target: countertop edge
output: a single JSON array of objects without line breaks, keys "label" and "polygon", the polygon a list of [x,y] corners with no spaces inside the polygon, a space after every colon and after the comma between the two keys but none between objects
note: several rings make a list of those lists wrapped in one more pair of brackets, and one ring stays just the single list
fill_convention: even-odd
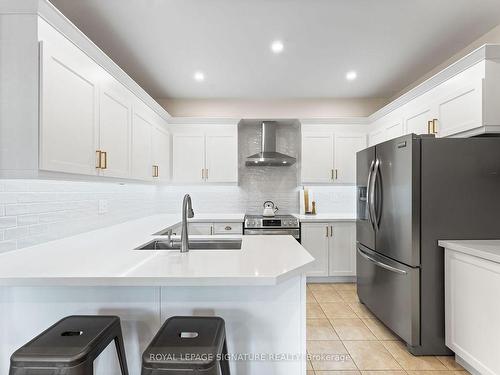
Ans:
[{"label": "countertop edge", "polygon": [[500,249],[498,254],[476,248],[470,245],[466,245],[465,243],[456,241],[444,240],[439,240],[438,245],[446,249],[458,252],[469,255],[479,258],[497,263],[500,263]]}]

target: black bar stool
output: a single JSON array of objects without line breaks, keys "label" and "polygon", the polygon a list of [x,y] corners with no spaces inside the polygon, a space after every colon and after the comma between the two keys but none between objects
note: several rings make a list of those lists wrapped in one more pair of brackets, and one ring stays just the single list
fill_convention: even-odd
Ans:
[{"label": "black bar stool", "polygon": [[59,321],[12,354],[9,375],[93,375],[93,362],[107,346],[110,342],[114,340],[116,347],[122,375],[128,375],[128,371],[119,316],[92,316],[68,316]]},{"label": "black bar stool", "polygon": [[174,375],[193,375],[197,374],[210,375],[230,375],[229,368],[224,320],[219,317],[170,317],[163,325],[143,354],[141,375],[159,375],[163,374]]}]

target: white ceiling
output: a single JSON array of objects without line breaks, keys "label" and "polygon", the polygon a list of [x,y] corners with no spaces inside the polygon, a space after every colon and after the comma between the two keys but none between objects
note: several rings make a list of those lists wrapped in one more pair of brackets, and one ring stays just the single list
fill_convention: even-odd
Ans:
[{"label": "white ceiling", "polygon": [[[483,34],[500,23],[500,0],[247,0],[51,0],[57,7],[154,97],[189,98],[316,98],[349,97],[390,97]],[[285,49],[281,55],[274,55],[270,50],[270,43],[276,39],[283,40]],[[358,80],[347,82],[344,74],[352,69],[358,72]],[[201,83],[192,80],[195,70],[204,71],[205,81]]]}]

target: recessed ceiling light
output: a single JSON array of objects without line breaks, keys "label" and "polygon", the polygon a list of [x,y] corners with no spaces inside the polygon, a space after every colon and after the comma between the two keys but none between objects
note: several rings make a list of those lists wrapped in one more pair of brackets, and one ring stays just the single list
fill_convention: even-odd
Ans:
[{"label": "recessed ceiling light", "polygon": [[204,81],[205,77],[203,73],[204,72],[198,71],[196,73],[195,71],[193,78],[197,81],[199,82]]},{"label": "recessed ceiling light", "polygon": [[284,46],[282,42],[278,40],[277,40],[273,42],[272,42],[271,46],[271,50],[275,53],[277,54],[282,52],[284,48]]},{"label": "recessed ceiling light", "polygon": [[355,80],[357,78],[357,74],[356,71],[350,71],[346,73],[346,79],[350,81]]}]

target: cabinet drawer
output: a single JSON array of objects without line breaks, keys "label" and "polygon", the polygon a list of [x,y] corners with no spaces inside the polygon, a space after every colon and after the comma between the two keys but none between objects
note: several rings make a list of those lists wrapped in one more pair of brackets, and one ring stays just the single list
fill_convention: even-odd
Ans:
[{"label": "cabinet drawer", "polygon": [[214,234],[242,234],[242,223],[238,222],[233,222],[229,223],[214,223]]}]

